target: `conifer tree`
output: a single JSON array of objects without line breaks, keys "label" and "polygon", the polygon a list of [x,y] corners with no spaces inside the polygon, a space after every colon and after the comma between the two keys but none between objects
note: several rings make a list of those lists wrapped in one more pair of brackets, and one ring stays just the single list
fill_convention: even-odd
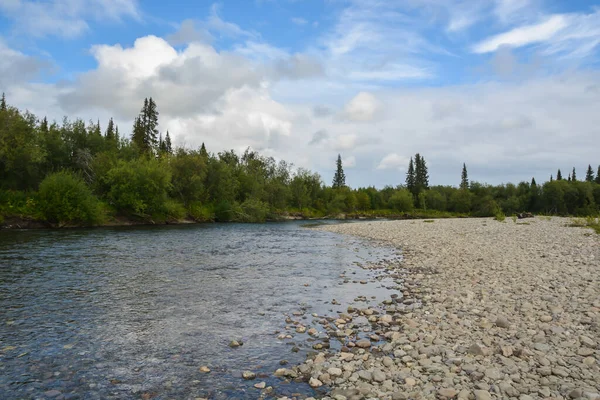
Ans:
[{"label": "conifer tree", "polygon": [[593,170],[591,166],[592,165],[588,165],[588,168],[586,174],[586,179],[584,179],[588,182],[593,182],[594,180],[594,175]]},{"label": "conifer tree", "polygon": [[405,181],[406,187],[411,193],[414,193],[415,187],[415,174],[413,158],[411,156],[407,172]]},{"label": "conifer tree", "polygon": [[147,150],[145,145],[144,130],[142,121],[141,117],[136,117],[134,121],[133,127],[133,131],[131,141],[137,146],[139,150],[143,152]]},{"label": "conifer tree", "polygon": [[101,131],[100,124],[99,120],[98,120],[94,127],[93,132],[94,134],[98,136],[102,136]]},{"label": "conifer tree", "polygon": [[560,169],[558,169],[557,173],[556,180],[562,180],[562,175]]},{"label": "conifer tree", "polygon": [[7,109],[7,105],[4,91],[2,94],[2,96],[0,102],[0,111],[6,111]]},{"label": "conifer tree", "polygon": [[599,184],[600,184],[600,166],[599,164],[598,169],[596,175],[595,182]]},{"label": "conifer tree", "polygon": [[165,149],[168,154],[172,154],[173,153],[171,140],[170,137],[170,135],[168,129],[166,134],[165,141]]},{"label": "conifer tree", "polygon": [[428,173],[426,163],[423,157],[418,153],[415,156],[415,176],[416,196],[420,192],[429,188]]},{"label": "conifer tree", "polygon": [[467,164],[463,163],[463,167],[461,175],[461,181],[460,188],[465,190],[469,188],[469,183],[467,170],[466,165]]},{"label": "conifer tree", "polygon": [[553,180],[553,176],[551,173],[550,178],[550,182],[554,181]]},{"label": "conifer tree", "polygon": [[110,141],[115,140],[116,136],[115,134],[115,130],[113,118],[110,118],[107,127],[105,134],[105,138]]},{"label": "conifer tree", "polygon": [[44,136],[45,135],[48,134],[49,130],[47,118],[45,116],[44,118],[41,122],[40,126],[40,130]]},{"label": "conifer tree", "polygon": [[572,171],[571,178],[572,181],[576,181],[576,173],[575,168],[574,166]]},{"label": "conifer tree", "polygon": [[149,99],[145,98],[143,106],[139,116],[135,119],[132,136],[132,140],[142,152],[152,153],[158,150],[159,142],[158,133],[158,116],[159,114],[156,107],[156,104],[151,97]]},{"label": "conifer tree", "polygon": [[203,142],[200,149],[200,155],[205,158],[208,158],[208,153],[205,146],[204,142]]},{"label": "conifer tree", "polygon": [[341,188],[345,187],[345,175],[343,169],[341,155],[338,154],[338,157],[336,163],[336,171],[334,175],[332,186],[334,188]]},{"label": "conifer tree", "polygon": [[571,175],[569,172],[568,178],[568,182],[571,182]]},{"label": "conifer tree", "polygon": [[532,180],[530,186],[533,188],[535,188],[537,185],[535,178],[536,177],[532,177]]}]

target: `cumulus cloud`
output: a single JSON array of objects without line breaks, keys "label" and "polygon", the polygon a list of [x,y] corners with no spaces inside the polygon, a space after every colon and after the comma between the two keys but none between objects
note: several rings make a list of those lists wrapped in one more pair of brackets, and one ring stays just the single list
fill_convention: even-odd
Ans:
[{"label": "cumulus cloud", "polygon": [[377,167],[377,169],[381,170],[386,169],[400,169],[398,170],[405,169],[407,166],[409,161],[407,157],[401,156],[396,153],[391,153],[383,157]]},{"label": "cumulus cloud", "polygon": [[166,39],[170,44],[175,46],[187,44],[193,42],[208,42],[212,41],[212,35],[205,29],[196,25],[198,25],[194,20],[188,19],[181,22],[179,29],[175,32],[167,36]]},{"label": "cumulus cloud", "polygon": [[49,63],[26,55],[7,46],[0,37],[0,87],[5,88],[23,83],[35,77],[44,69],[50,67]]},{"label": "cumulus cloud", "polygon": [[318,130],[320,131],[315,132],[309,142],[309,145],[317,145],[327,140],[328,136],[327,132],[323,130]]},{"label": "cumulus cloud", "polygon": [[371,93],[361,92],[349,101],[345,107],[344,112],[345,117],[353,121],[359,121],[364,122],[372,120],[379,106],[379,103],[375,97]]},{"label": "cumulus cloud", "polygon": [[345,168],[352,168],[356,166],[356,160],[355,156],[349,156],[347,157],[342,159],[342,163]]}]

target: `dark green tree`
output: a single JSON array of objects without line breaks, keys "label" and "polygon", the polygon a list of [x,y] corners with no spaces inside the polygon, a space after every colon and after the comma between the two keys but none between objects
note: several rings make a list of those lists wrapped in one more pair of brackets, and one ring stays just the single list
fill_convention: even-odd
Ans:
[{"label": "dark green tree", "polygon": [[576,171],[574,166],[572,172],[571,176],[571,180],[574,181],[578,180],[576,178]]},{"label": "dark green tree", "polygon": [[532,177],[532,180],[530,186],[533,188],[537,187],[537,185],[536,181],[534,177]]},{"label": "dark green tree", "polygon": [[550,178],[550,180],[548,181],[552,182],[553,180],[553,176],[551,173]]},{"label": "dark green tree", "polygon": [[598,184],[600,184],[600,166],[599,164],[598,169],[596,175],[595,182]]},{"label": "dark green tree", "polygon": [[109,122],[108,123],[107,128],[105,133],[105,137],[107,141],[114,141],[116,138],[115,128],[113,118],[110,118]]},{"label": "dark green tree", "polygon": [[336,163],[336,171],[334,175],[332,186],[334,188],[338,189],[342,188],[346,186],[345,179],[345,175],[343,169],[341,155],[338,154],[338,157]]},{"label": "dark green tree", "polygon": [[558,181],[562,180],[562,175],[560,169],[558,169],[556,179]]},{"label": "dark green tree", "polygon": [[411,157],[410,159],[408,168],[405,181],[406,188],[412,193],[414,194],[416,181],[414,165],[413,158]]},{"label": "dark green tree", "polygon": [[172,144],[170,136],[168,129],[165,138],[165,149],[168,154],[172,154],[173,153]]},{"label": "dark green tree", "polygon": [[6,111],[7,109],[7,105],[4,91],[2,94],[2,96],[0,102],[0,111]]},{"label": "dark green tree", "polygon": [[567,181],[570,182],[571,182],[571,174],[569,173]]},{"label": "dark green tree", "polygon": [[593,182],[594,180],[594,173],[592,168],[591,165],[588,165],[588,168],[586,174],[586,179],[584,179],[588,182]]},{"label": "dark green tree", "polygon": [[205,146],[204,142],[203,142],[200,149],[200,155],[205,158],[208,158],[208,153]]},{"label": "dark green tree", "polygon": [[429,177],[425,159],[418,153],[415,156],[415,173],[416,195],[422,191],[429,189]]},{"label": "dark green tree", "polygon": [[463,167],[461,175],[461,181],[460,188],[464,190],[468,189],[469,187],[469,183],[467,170],[466,165],[467,164],[463,163]]},{"label": "dark green tree", "polygon": [[153,153],[159,149],[158,116],[159,115],[155,101],[151,98],[145,98],[143,106],[139,116],[135,119],[133,129],[132,140],[141,152],[148,153]]},{"label": "dark green tree", "polygon": [[40,133],[41,131],[42,135],[46,135],[49,133],[49,129],[48,122],[46,117],[44,117],[40,124]]}]

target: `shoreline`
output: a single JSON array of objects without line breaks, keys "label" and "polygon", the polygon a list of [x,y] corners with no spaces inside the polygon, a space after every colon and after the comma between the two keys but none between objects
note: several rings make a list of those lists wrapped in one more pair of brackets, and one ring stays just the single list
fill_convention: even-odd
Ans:
[{"label": "shoreline", "polygon": [[490,218],[470,219],[443,219],[428,223],[421,221],[393,221],[321,226],[316,229],[368,238],[401,248],[404,260],[394,268],[399,274],[406,273],[400,296],[387,300],[373,308],[350,307],[346,313],[331,321],[339,332],[329,332],[345,342],[340,352],[323,351],[292,370],[313,387],[328,387],[330,391],[323,399],[386,399],[399,400],[422,398],[487,400],[496,398],[533,399],[600,399],[600,237],[591,230],[566,226],[571,219],[554,217],[550,219],[535,218],[520,223],[495,221]]}]

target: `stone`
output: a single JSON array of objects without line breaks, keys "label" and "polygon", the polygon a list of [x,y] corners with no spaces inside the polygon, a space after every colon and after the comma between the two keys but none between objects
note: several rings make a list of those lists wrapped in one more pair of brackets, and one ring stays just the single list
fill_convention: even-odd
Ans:
[{"label": "stone", "polygon": [[492,397],[490,393],[486,390],[475,390],[474,393],[475,399],[478,400],[492,400]]},{"label": "stone", "polygon": [[438,395],[445,398],[449,399],[453,399],[454,398],[458,395],[458,391],[454,390],[456,389],[447,388],[443,388],[439,390],[438,391]]},{"label": "stone", "polygon": [[580,347],[577,352],[578,355],[585,357],[593,355],[595,352],[593,349],[585,347]]},{"label": "stone", "polygon": [[238,341],[234,340],[231,340],[229,344],[229,347],[234,348],[236,348],[240,346],[241,345]]},{"label": "stone", "polygon": [[211,371],[209,367],[205,366],[201,366],[199,369],[199,371],[205,373],[209,373]]},{"label": "stone", "polygon": [[372,381],[372,373],[368,371],[364,370],[359,370],[358,373],[359,378],[369,382]]},{"label": "stone", "polygon": [[539,318],[541,322],[551,322],[553,319],[553,317],[548,315],[544,315]]},{"label": "stone", "polygon": [[498,327],[507,329],[510,328],[510,323],[507,318],[503,316],[499,316],[496,320],[495,323]]},{"label": "stone", "polygon": [[256,378],[256,374],[254,372],[248,371],[244,371],[242,374],[243,379],[248,380],[252,380]]},{"label": "stone", "polygon": [[468,348],[468,352],[469,354],[478,355],[486,355],[486,352],[483,346],[478,345],[480,344],[475,343]]},{"label": "stone", "polygon": [[502,379],[503,375],[498,369],[494,368],[489,368],[485,370],[485,373],[484,373],[487,378],[492,380],[495,381]]},{"label": "stone", "polygon": [[372,374],[373,380],[376,382],[381,382],[385,381],[386,377],[386,374],[380,370],[376,369],[372,372]]},{"label": "stone", "polygon": [[393,322],[393,318],[392,316],[388,314],[384,314],[379,318],[379,322],[382,323],[389,323]]},{"label": "stone", "polygon": [[357,340],[356,345],[360,348],[367,348],[371,347],[371,341],[368,339],[362,339],[358,341]]},{"label": "stone", "polygon": [[53,398],[58,396],[62,394],[60,391],[56,390],[52,389],[54,390],[49,390],[45,392],[44,391],[44,395],[50,398]]},{"label": "stone", "polygon": [[569,397],[572,399],[577,399],[583,397],[583,390],[579,389],[575,389],[569,392]]},{"label": "stone", "polygon": [[317,388],[322,386],[323,384],[319,379],[313,378],[311,377],[309,381],[309,385],[314,388]]},{"label": "stone", "polygon": [[337,377],[342,375],[342,371],[340,368],[332,367],[327,370],[328,374],[334,377]]},{"label": "stone", "polygon": [[565,368],[561,367],[556,367],[552,368],[552,374],[557,376],[564,377],[568,377],[569,375],[569,373]]},{"label": "stone", "polygon": [[596,347],[596,343],[590,338],[584,335],[581,335],[579,338],[581,344],[586,347],[594,349]]},{"label": "stone", "polygon": [[416,385],[417,383],[417,382],[414,378],[408,377],[409,378],[405,378],[405,381],[404,379],[406,385],[411,387]]},{"label": "stone", "polygon": [[257,383],[253,385],[255,388],[260,389],[264,389],[266,386],[266,382],[259,382],[261,383]]}]

